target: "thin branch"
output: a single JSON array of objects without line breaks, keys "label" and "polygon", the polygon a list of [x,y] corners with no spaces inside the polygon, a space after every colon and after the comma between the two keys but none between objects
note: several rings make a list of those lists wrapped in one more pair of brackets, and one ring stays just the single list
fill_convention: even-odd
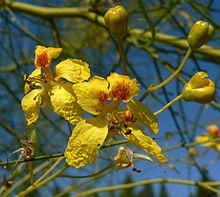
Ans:
[{"label": "thin branch", "polygon": [[[89,8],[57,7],[43,7],[15,1],[9,2],[6,1],[4,6],[9,8],[13,11],[25,13],[31,15],[38,16],[43,18],[64,17],[80,17],[95,23],[105,28],[104,21],[103,15],[102,16],[90,11]],[[161,33],[157,32],[154,41],[180,48],[188,49],[188,45],[187,41],[174,36]],[[139,29],[130,29],[128,35],[128,36],[126,41],[133,45],[136,43],[138,38],[146,42],[153,39],[152,33],[153,32]],[[207,58],[211,59],[216,62],[220,62],[220,49],[209,46],[204,46],[193,51],[203,55]]]},{"label": "thin branch", "polygon": [[204,189],[212,191],[218,194],[220,194],[220,191],[214,188],[209,185],[210,182],[199,182],[188,180],[170,179],[166,179],[160,178],[162,179],[156,179],[146,180],[135,182],[130,183],[126,184],[119,185],[106,187],[101,188],[97,188],[85,191],[85,192],[78,193],[76,196],[78,197],[87,196],[98,193],[112,191],[116,190],[120,190],[145,185],[159,183],[168,183],[184,185],[189,185],[199,187],[205,188]]}]

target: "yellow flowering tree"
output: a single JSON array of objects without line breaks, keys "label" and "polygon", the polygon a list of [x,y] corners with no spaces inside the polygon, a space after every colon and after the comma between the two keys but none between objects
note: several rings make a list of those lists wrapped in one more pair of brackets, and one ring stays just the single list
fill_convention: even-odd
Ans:
[{"label": "yellow flowering tree", "polygon": [[[220,61],[218,7],[218,2],[213,0],[201,1],[162,1],[120,1],[120,5],[115,1],[97,0],[75,1],[39,1],[27,2],[4,0],[0,2],[0,43],[0,97],[1,101],[0,110],[0,167],[0,197],[15,196],[91,196],[96,195],[103,196],[102,192],[112,192],[108,195],[123,196],[154,196],[151,185],[156,183],[161,185],[159,195],[176,196],[176,190],[182,196],[207,196],[220,195],[220,182],[218,174],[220,143],[220,137],[218,124],[220,107],[219,102],[219,65]],[[175,184],[189,185],[190,189],[184,189],[183,194]],[[139,190],[131,189],[141,185],[149,185]],[[194,191],[193,186],[199,191]]]}]

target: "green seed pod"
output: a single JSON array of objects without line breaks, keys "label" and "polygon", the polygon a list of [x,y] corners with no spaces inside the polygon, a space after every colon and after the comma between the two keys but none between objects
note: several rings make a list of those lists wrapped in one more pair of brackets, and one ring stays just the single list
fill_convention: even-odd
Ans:
[{"label": "green seed pod", "polygon": [[215,95],[215,89],[216,91],[215,84],[212,80],[208,79],[208,75],[204,72],[197,72],[183,88],[182,93],[183,99],[186,101],[192,101],[200,103],[208,103],[212,101]]},{"label": "green seed pod", "polygon": [[109,9],[105,14],[104,18],[105,24],[108,28],[111,34],[115,37],[120,39],[124,37],[127,33],[128,23],[128,14],[126,10],[123,6],[118,5],[114,7]]},{"label": "green seed pod", "polygon": [[200,20],[196,22],[195,22],[191,28],[190,32],[189,32],[187,40],[190,47],[193,49],[201,47],[201,46],[209,41],[212,37],[214,33],[214,28],[209,23],[205,21]]}]

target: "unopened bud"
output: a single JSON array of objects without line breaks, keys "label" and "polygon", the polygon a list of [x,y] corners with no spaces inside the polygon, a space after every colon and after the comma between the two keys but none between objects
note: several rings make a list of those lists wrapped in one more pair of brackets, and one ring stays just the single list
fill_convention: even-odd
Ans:
[{"label": "unopened bud", "polygon": [[220,135],[220,130],[217,125],[213,124],[211,126],[210,124],[207,128],[208,133],[213,137],[219,137]]},{"label": "unopened bud", "polygon": [[215,89],[216,91],[215,84],[212,80],[208,79],[208,75],[204,72],[197,72],[183,88],[182,93],[183,99],[186,101],[192,101],[200,103],[208,103],[212,101],[215,95]]},{"label": "unopened bud", "polygon": [[214,33],[214,29],[212,25],[205,21],[200,20],[196,22],[195,22],[191,28],[191,29],[188,35],[188,38],[187,38],[189,46],[193,49],[201,47],[201,46],[209,41],[212,37]]},{"label": "unopened bud", "polygon": [[104,19],[105,23],[109,30],[112,35],[117,38],[122,38],[127,34],[128,22],[128,14],[126,10],[123,6],[118,5],[114,7],[109,9],[105,14]]},{"label": "unopened bud", "polygon": [[188,153],[189,157],[193,158],[196,157],[197,153],[197,151],[194,147],[190,147],[188,150]]}]

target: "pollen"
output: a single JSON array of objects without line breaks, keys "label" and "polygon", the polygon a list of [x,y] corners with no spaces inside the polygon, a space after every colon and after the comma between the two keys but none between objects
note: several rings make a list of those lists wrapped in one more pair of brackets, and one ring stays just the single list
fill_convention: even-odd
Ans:
[{"label": "pollen", "polygon": [[111,93],[113,97],[118,99],[121,100],[127,100],[129,96],[130,90],[130,84],[125,82],[126,81],[121,81],[123,82],[118,83],[120,82],[116,83],[115,87],[113,87]]},{"label": "pollen", "polygon": [[37,68],[47,68],[49,65],[49,60],[48,55],[46,51],[45,51],[40,54],[38,54],[36,60],[36,64],[35,64]]}]

